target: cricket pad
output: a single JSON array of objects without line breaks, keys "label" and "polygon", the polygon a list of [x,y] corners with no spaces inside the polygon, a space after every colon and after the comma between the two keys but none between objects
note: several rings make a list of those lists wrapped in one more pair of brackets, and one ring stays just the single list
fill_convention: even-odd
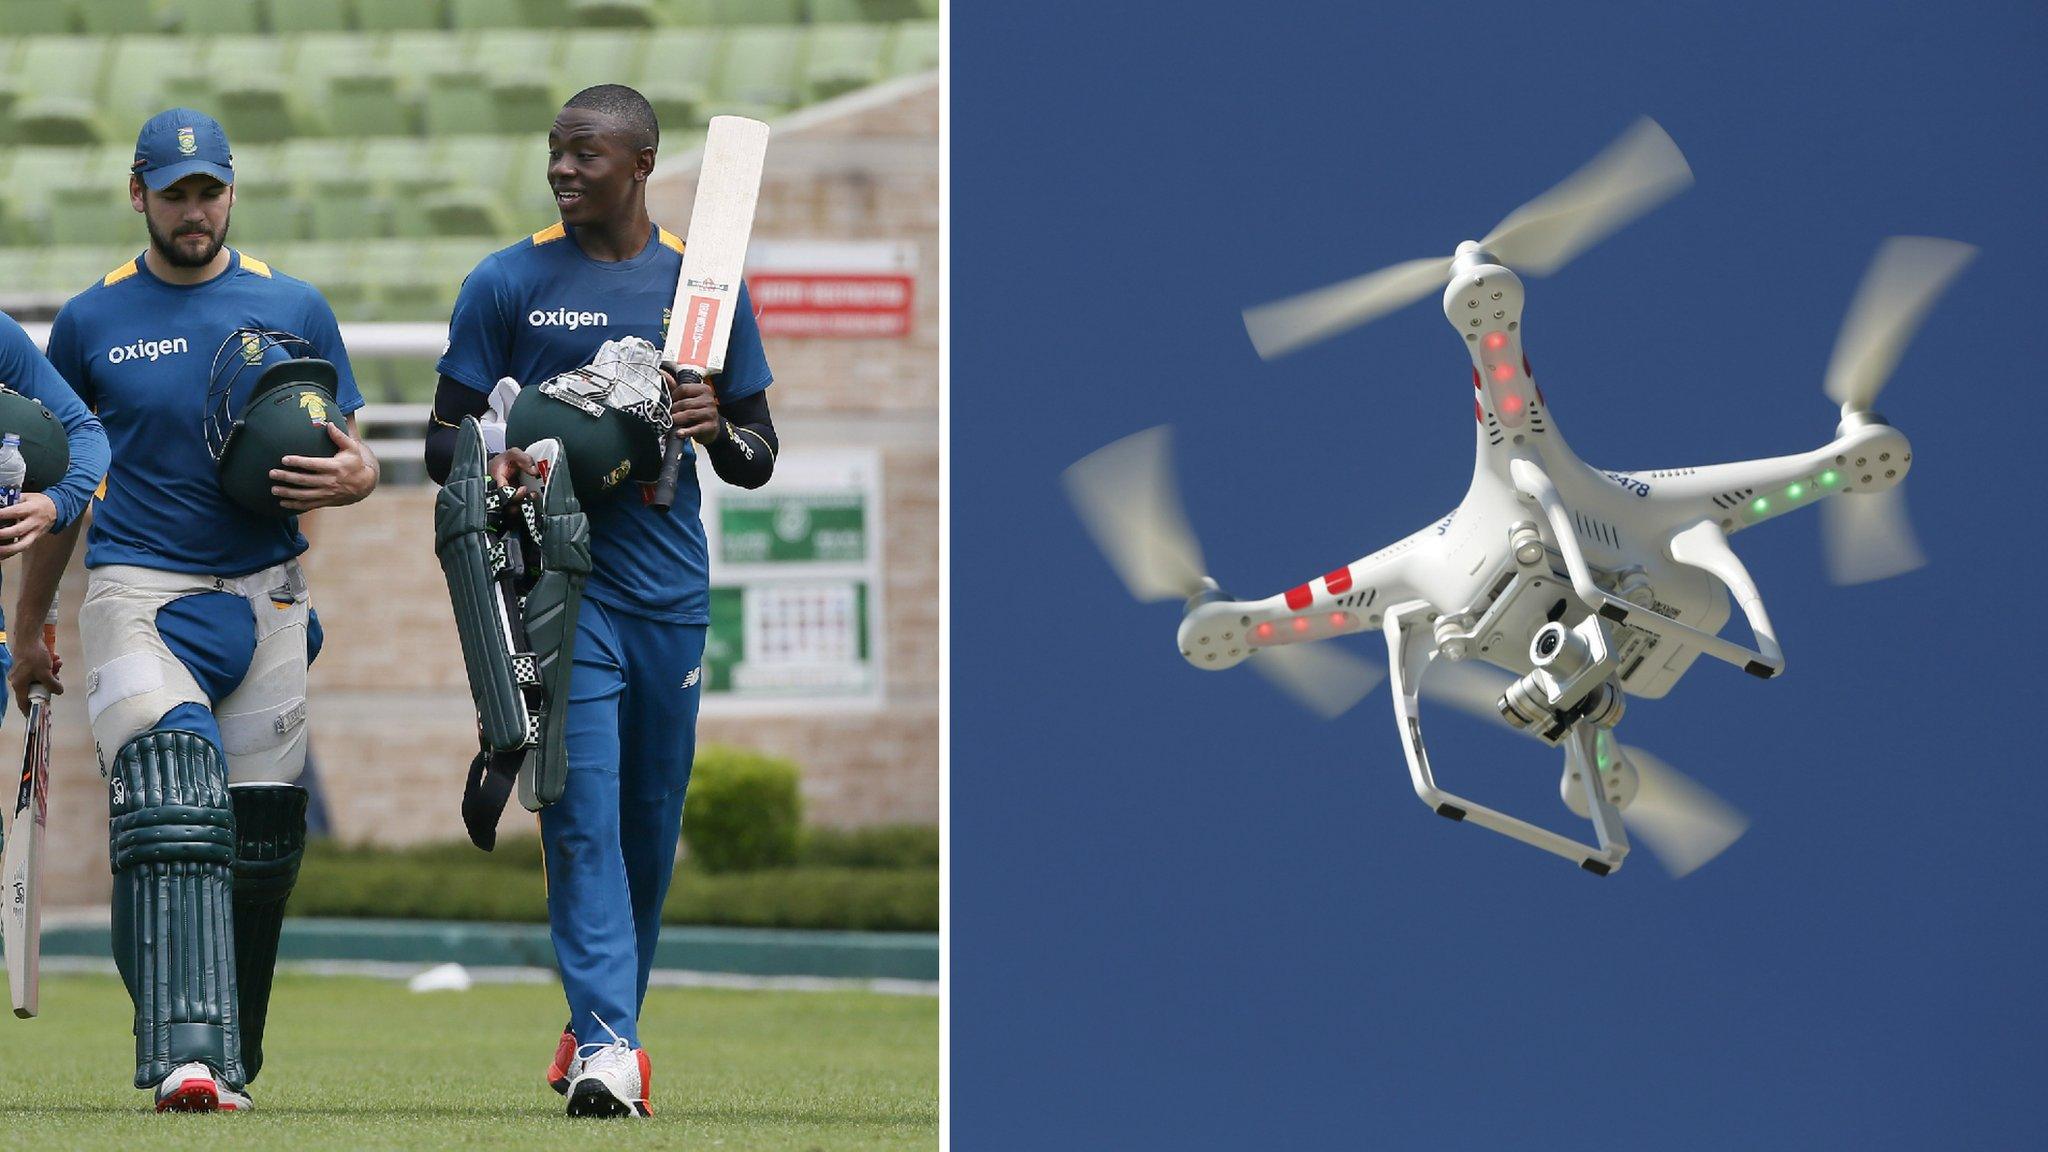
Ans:
[{"label": "cricket pad", "polygon": [[113,873],[113,952],[135,1007],[137,1054],[136,1088],[154,1087],[180,1064],[206,1062],[233,1088],[244,1085],[237,1031],[231,890],[236,838],[224,767],[212,743],[193,732],[166,730],[147,732],[129,741],[116,755],[110,780],[110,855]]},{"label": "cricket pad", "polygon": [[533,812],[560,799],[566,786],[568,766],[565,748],[573,649],[583,587],[592,566],[588,518],[579,505],[572,488],[573,470],[568,467],[566,446],[541,490],[538,523],[540,574],[523,601],[523,618],[530,647],[535,656],[545,704],[536,744],[528,753],[519,778],[522,805]]},{"label": "cricket pad", "polygon": [[294,784],[263,783],[231,786],[228,790],[236,832],[236,849],[233,864],[233,913],[240,1047],[247,1082],[256,1079],[263,1062],[262,1044],[287,898],[296,883],[306,839],[307,790]]},{"label": "cricket pad", "polygon": [[477,421],[466,417],[459,432],[448,480],[437,495],[435,515],[436,550],[451,597],[464,664],[485,748],[506,752],[526,746],[532,736],[529,700],[522,687],[535,686],[530,657],[509,650],[504,639],[510,623],[517,620],[516,594],[508,586],[508,570],[521,563],[519,535],[503,525],[506,501],[487,471],[488,453]]}]

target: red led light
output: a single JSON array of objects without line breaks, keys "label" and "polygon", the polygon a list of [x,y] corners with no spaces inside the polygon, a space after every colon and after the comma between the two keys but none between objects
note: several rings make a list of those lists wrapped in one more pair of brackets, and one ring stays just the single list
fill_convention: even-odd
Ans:
[{"label": "red led light", "polygon": [[1304,617],[1295,617],[1292,622],[1293,630],[1298,633],[1305,632],[1309,629],[1309,621]]},{"label": "red led light", "polygon": [[1484,347],[1489,350],[1497,350],[1505,346],[1507,339],[1505,333],[1496,331],[1487,334],[1483,341]]},{"label": "red led light", "polygon": [[1473,386],[1477,391],[1481,386],[1481,378],[1479,369],[1475,367],[1472,374]]},{"label": "red led light", "polygon": [[1518,414],[1523,408],[1524,402],[1520,396],[1510,392],[1501,399],[1500,406],[1503,412],[1511,415]]},{"label": "red led light", "polygon": [[1330,622],[1332,626],[1342,628],[1345,624],[1347,619],[1345,613],[1333,613],[1330,617]]},{"label": "red led light", "polygon": [[1504,382],[1513,379],[1515,375],[1515,369],[1513,365],[1508,363],[1498,363],[1491,368],[1491,374],[1496,381]]},{"label": "red led light", "polygon": [[1263,639],[1270,638],[1273,633],[1273,625],[1269,622],[1265,622],[1258,625],[1255,631],[1258,638]]}]

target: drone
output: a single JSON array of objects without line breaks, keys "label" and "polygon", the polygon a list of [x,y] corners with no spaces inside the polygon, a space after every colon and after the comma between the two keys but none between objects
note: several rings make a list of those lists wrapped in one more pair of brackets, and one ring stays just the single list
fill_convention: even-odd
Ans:
[{"label": "drone", "polygon": [[[1664,130],[1646,117],[1562,183],[1512,213],[1482,240],[1461,242],[1452,256],[1419,259],[1245,311],[1246,332],[1265,360],[1339,334],[1442,290],[1442,311],[1470,354],[1477,455],[1469,491],[1451,513],[1383,549],[1264,600],[1235,600],[1207,572],[1173,479],[1170,429],[1156,427],[1108,445],[1070,467],[1062,478],[1085,526],[1137,600],[1183,600],[1177,650],[1194,667],[1211,672],[1246,663],[1326,717],[1348,710],[1384,678],[1376,667],[1318,641],[1375,629],[1384,633],[1397,729],[1416,794],[1436,814],[1493,830],[1607,876],[1624,864],[1633,830],[1674,875],[1686,875],[1737,840],[1748,823],[1736,810],[1652,755],[1613,739],[1630,698],[1662,699],[1703,655],[1769,680],[1786,662],[1761,594],[1728,538],[1766,520],[1818,505],[1834,581],[1860,584],[1924,564],[1899,489],[1913,462],[1910,441],[1872,408],[1909,339],[1976,249],[1952,240],[1895,236],[1882,244],[1850,307],[1823,384],[1841,416],[1831,441],[1809,452],[1744,462],[1638,471],[1605,470],[1584,462],[1566,445],[1523,351],[1524,275],[1544,276],[1692,183],[1690,167]],[[1569,809],[1592,824],[1592,842],[1576,840],[1467,798],[1442,786],[1426,752],[1419,701],[1426,684],[1431,698],[1503,723],[1564,752],[1559,794]],[[1747,624],[1747,641],[1722,636],[1733,600]]]}]

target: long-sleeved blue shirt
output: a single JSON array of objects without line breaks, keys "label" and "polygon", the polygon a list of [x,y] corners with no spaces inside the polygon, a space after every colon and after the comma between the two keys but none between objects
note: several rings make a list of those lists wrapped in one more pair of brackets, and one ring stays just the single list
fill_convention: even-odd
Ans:
[{"label": "long-sleeved blue shirt", "polygon": [[43,492],[56,506],[57,519],[50,531],[63,531],[86,509],[111,460],[107,437],[99,421],[60,374],[41,353],[19,323],[0,312],[0,384],[42,403],[66,430],[69,449],[69,467],[58,483]]}]

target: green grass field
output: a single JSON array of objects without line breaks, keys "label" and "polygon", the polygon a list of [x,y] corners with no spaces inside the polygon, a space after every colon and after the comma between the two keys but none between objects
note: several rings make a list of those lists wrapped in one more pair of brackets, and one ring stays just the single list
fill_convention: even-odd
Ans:
[{"label": "green grass field", "polygon": [[862,993],[654,988],[643,1016],[642,1039],[653,1060],[653,1119],[644,1121],[571,1121],[541,1078],[566,1012],[555,985],[481,985],[465,993],[413,994],[397,981],[280,975],[275,992],[263,1074],[253,1087],[253,1113],[156,1116],[148,1095],[130,1087],[134,1052],[127,997],[114,976],[52,975],[43,984],[41,1017],[28,1022],[0,1016],[0,1149],[207,1149],[550,1149],[658,1147],[731,1150],[931,1149],[938,1144],[938,1004],[936,998]]}]

